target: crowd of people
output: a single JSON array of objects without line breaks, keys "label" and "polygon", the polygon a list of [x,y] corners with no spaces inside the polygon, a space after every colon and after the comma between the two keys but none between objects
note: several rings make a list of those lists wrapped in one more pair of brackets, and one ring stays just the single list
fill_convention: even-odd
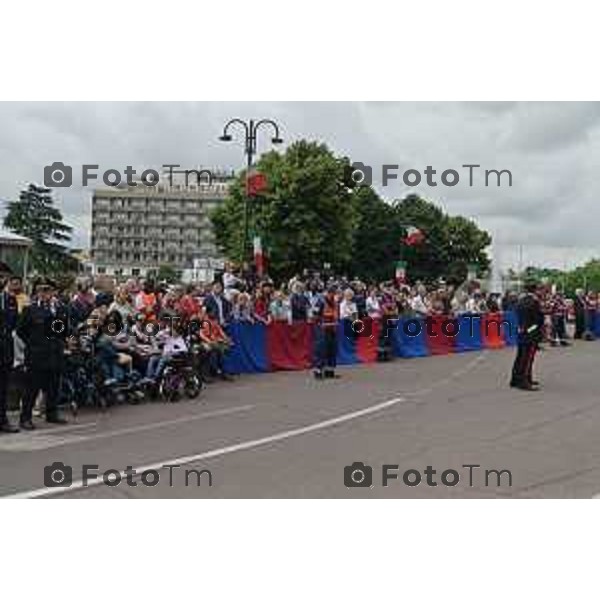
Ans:
[{"label": "crowd of people", "polygon": [[[61,383],[70,354],[76,352],[84,337],[92,349],[104,389],[130,379],[135,371],[142,385],[156,384],[172,358],[199,348],[199,376],[203,382],[229,378],[224,367],[224,356],[232,342],[227,333],[230,322],[260,323],[305,321],[317,323],[322,334],[314,359],[315,377],[335,377],[335,326],[339,320],[355,321],[362,318],[391,319],[401,317],[456,316],[466,313],[481,313],[514,310],[519,299],[518,292],[510,291],[503,295],[484,292],[476,281],[456,287],[442,281],[433,286],[418,282],[412,285],[396,281],[368,284],[357,279],[307,271],[277,285],[267,277],[259,279],[249,271],[227,264],[223,273],[211,284],[168,285],[147,280],[130,279],[107,289],[98,289],[91,277],[78,280],[75,289],[58,289],[49,279],[32,282],[29,296],[20,277],[10,276],[2,283],[0,298],[0,431],[9,432],[19,429],[7,419],[7,390],[11,374],[20,368],[28,371],[21,394],[20,429],[34,430],[33,411],[39,396],[44,397],[46,421],[64,424],[65,419],[59,408],[64,401]],[[547,319],[546,340],[554,345],[568,345],[567,321],[571,304],[560,292],[547,286],[540,286],[536,293]],[[590,320],[598,305],[597,295],[579,290],[574,300],[575,337],[593,338]],[[137,386],[136,391],[143,396],[147,388]]]}]

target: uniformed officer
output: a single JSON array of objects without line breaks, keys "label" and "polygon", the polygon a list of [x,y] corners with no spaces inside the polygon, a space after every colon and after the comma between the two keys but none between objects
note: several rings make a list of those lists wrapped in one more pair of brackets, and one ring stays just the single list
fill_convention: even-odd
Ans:
[{"label": "uniformed officer", "polygon": [[64,364],[65,333],[68,329],[67,310],[58,301],[54,284],[47,279],[36,286],[36,298],[23,312],[17,326],[17,333],[25,345],[25,366],[27,374],[27,384],[21,410],[20,423],[22,429],[31,430],[35,429],[32,419],[32,412],[38,392],[44,391],[46,403],[46,420],[50,423],[62,424],[67,422],[58,412],[58,400],[60,379]]},{"label": "uniformed officer", "polygon": [[0,432],[9,433],[14,433],[20,430],[10,423],[7,416],[7,400],[9,380],[14,361],[14,344],[13,333],[17,324],[18,310],[18,305],[15,296],[4,289],[4,281],[0,280]]},{"label": "uniformed officer", "polygon": [[561,293],[555,292],[550,299],[549,306],[551,318],[551,345],[556,346],[560,344],[562,346],[568,346],[566,327],[566,321],[567,307],[564,297]]},{"label": "uniformed officer", "polygon": [[536,284],[527,284],[526,292],[518,301],[516,309],[518,324],[517,347],[517,353],[512,370],[511,387],[529,391],[537,390],[537,383],[532,378],[532,368],[536,352],[543,336],[544,316],[539,300],[536,294]]},{"label": "uniformed officer", "polygon": [[317,304],[315,308],[315,315],[318,326],[314,375],[318,379],[336,377],[335,370],[337,363],[337,331],[339,315],[339,311],[335,287],[329,287],[326,292]]}]

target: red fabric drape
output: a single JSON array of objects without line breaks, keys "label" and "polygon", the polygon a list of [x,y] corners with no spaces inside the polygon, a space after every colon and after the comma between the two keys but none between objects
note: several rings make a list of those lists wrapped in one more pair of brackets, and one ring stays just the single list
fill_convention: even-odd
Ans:
[{"label": "red fabric drape", "polygon": [[481,335],[484,346],[487,348],[495,349],[504,347],[503,330],[504,330],[502,313],[490,313],[483,315],[481,322]]},{"label": "red fabric drape", "polygon": [[[422,324],[426,331],[427,342],[431,355],[441,355],[453,353],[456,339],[456,336],[452,337],[444,334],[442,324],[453,321],[454,325],[450,324],[445,327],[450,333],[454,333],[458,331],[456,321],[446,316],[431,316]],[[438,335],[430,335],[431,332]]]},{"label": "red fabric drape", "polygon": [[375,320],[368,317],[362,319],[365,327],[365,334],[370,332],[370,336],[359,336],[356,341],[356,355],[359,361],[363,363],[374,362],[377,360],[378,350],[378,342],[381,329],[381,321],[377,319]]},{"label": "red fabric drape", "polygon": [[299,322],[290,324],[283,322],[274,322],[268,325],[267,338],[267,351],[271,366],[271,370],[301,370],[310,368],[312,364],[313,344],[313,332],[311,323]]}]

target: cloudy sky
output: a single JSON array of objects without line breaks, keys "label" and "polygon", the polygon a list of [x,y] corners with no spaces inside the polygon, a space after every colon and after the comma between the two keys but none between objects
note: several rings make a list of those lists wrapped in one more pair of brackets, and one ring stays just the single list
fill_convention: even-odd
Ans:
[{"label": "cloudy sky", "polygon": [[[600,203],[600,103],[320,103],[235,103],[217,102],[175,103],[16,103],[0,102],[0,200],[13,199],[28,181],[43,181],[43,167],[57,160],[74,166],[74,187],[56,189],[56,198],[68,221],[76,228],[75,242],[80,246],[88,244],[91,190],[80,186],[80,164],[99,163],[100,171],[110,168],[157,168],[166,163],[178,163],[189,169],[195,166],[237,168],[243,163],[242,146],[217,141],[223,125],[230,117],[255,118],[271,117],[279,122],[286,143],[303,138],[322,140],[337,152],[373,166],[376,173],[384,163],[399,164],[400,172],[413,168],[423,171],[430,164],[439,174],[446,169],[457,169],[462,177],[455,187],[421,185],[410,189],[399,180],[380,190],[385,198],[398,198],[414,190],[437,202],[448,212],[473,218],[493,235],[495,242],[493,252],[501,264],[518,266],[520,245],[523,249],[523,263],[565,267],[600,255]],[[512,188],[506,178],[499,188],[492,179],[486,188],[483,175],[476,176],[472,188],[463,164],[480,164],[482,169],[509,169],[512,173]],[[259,144],[260,151],[267,149],[269,136],[264,134]]]}]

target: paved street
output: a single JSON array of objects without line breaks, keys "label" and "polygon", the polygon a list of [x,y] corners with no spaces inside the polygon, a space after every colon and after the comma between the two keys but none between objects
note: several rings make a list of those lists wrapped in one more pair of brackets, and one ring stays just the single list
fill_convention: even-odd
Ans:
[{"label": "paved street", "polygon": [[[409,360],[339,369],[343,377],[334,381],[315,382],[306,371],[239,377],[235,382],[210,385],[199,400],[178,403],[115,407],[105,414],[86,412],[67,427],[43,426],[33,433],[0,436],[0,495],[46,496],[43,467],[59,460],[73,468],[73,487],[51,496],[75,498],[112,497],[191,497],[224,498],[268,497],[345,498],[394,497],[418,498],[592,497],[600,493],[600,399],[598,395],[600,343],[581,342],[569,349],[549,349],[539,354],[536,372],[544,387],[538,394],[515,391],[506,386],[513,349]],[[131,480],[138,486],[128,485],[124,475],[120,486],[93,485],[81,488],[82,464],[97,464],[101,474],[108,469],[160,469],[160,483],[153,487],[142,485],[139,476]],[[346,489],[344,482],[344,467],[358,460],[372,467],[372,487]],[[423,473],[421,484],[413,487],[403,484],[402,474],[412,468]],[[444,486],[439,478],[445,469],[456,469],[461,479],[455,486]],[[382,486],[382,464],[397,464],[396,479]],[[424,471],[430,464],[436,471],[437,486],[428,485]],[[209,470],[210,474],[190,475],[186,488],[184,469]],[[487,487],[485,470],[511,471],[512,487],[507,475],[489,474]],[[161,465],[180,464],[170,470],[173,486],[169,486],[169,471]],[[474,464],[471,483],[465,464]]]}]

